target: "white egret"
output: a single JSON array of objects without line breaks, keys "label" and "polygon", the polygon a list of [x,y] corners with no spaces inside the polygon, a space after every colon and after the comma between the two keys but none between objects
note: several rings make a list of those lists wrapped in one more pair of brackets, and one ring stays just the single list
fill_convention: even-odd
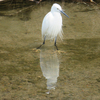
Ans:
[{"label": "white egret", "polygon": [[63,11],[60,5],[56,3],[55,2],[51,8],[51,11],[47,13],[43,20],[42,25],[42,36],[44,40],[43,43],[39,48],[44,44],[45,44],[45,40],[47,39],[50,40],[55,38],[55,40],[54,44],[56,47],[57,48],[56,44],[57,36],[58,35],[59,35],[61,39],[62,35],[62,17],[60,13],[61,13],[68,17],[69,18],[67,14],[63,12]]}]

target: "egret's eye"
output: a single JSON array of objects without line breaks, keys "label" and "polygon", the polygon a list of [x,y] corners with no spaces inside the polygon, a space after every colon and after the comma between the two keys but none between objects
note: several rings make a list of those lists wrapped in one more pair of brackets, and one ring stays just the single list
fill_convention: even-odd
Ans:
[{"label": "egret's eye", "polygon": [[58,7],[57,10],[59,10]]}]

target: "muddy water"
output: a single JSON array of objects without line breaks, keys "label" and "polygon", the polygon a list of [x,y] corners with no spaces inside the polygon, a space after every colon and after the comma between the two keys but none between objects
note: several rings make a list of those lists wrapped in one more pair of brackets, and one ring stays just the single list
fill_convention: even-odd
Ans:
[{"label": "muddy water", "polygon": [[0,73],[0,100],[100,100],[100,25],[99,27],[100,21],[100,7],[95,5],[88,6],[83,4],[77,4],[69,3],[71,4],[63,3],[59,3],[63,8],[70,18],[69,19],[62,15],[63,19],[63,29],[64,33],[62,42],[58,37],[57,44],[59,50],[57,51],[53,45],[53,41],[46,41],[46,44],[39,49],[35,49],[42,43],[41,32],[41,25],[44,15],[49,11],[52,4],[50,3],[42,3],[41,5],[32,7],[25,12],[20,13],[15,15],[11,17],[7,15],[15,12],[14,10],[10,11],[4,11],[0,12],[0,14],[5,13],[7,16],[0,16]]}]

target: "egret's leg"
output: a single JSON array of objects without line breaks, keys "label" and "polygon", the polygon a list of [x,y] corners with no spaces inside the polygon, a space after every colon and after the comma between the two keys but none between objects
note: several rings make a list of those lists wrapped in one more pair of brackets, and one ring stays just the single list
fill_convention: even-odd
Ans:
[{"label": "egret's leg", "polygon": [[43,45],[45,44],[46,35],[44,38],[43,44],[36,48],[38,49]]},{"label": "egret's leg", "polygon": [[46,35],[44,38],[43,44],[45,44]]},{"label": "egret's leg", "polygon": [[57,38],[56,36],[55,39],[54,46],[56,46],[56,42]]},{"label": "egret's leg", "polygon": [[57,37],[56,35],[55,39],[54,46],[56,46],[57,51],[58,49],[56,43]]}]

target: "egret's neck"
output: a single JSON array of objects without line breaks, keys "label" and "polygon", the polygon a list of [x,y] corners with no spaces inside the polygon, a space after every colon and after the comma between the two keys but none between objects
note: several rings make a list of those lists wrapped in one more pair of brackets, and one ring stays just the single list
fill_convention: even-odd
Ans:
[{"label": "egret's neck", "polygon": [[[58,12],[51,12],[53,17],[53,22],[56,23],[57,23],[61,26],[62,26],[62,17],[60,13]],[[58,26],[57,24],[56,26]],[[61,24],[59,24],[59,23],[60,23]]]},{"label": "egret's neck", "polygon": [[55,18],[57,18],[58,15],[59,16],[61,16],[60,12],[56,12],[51,10],[52,15],[55,16],[56,16]]}]

